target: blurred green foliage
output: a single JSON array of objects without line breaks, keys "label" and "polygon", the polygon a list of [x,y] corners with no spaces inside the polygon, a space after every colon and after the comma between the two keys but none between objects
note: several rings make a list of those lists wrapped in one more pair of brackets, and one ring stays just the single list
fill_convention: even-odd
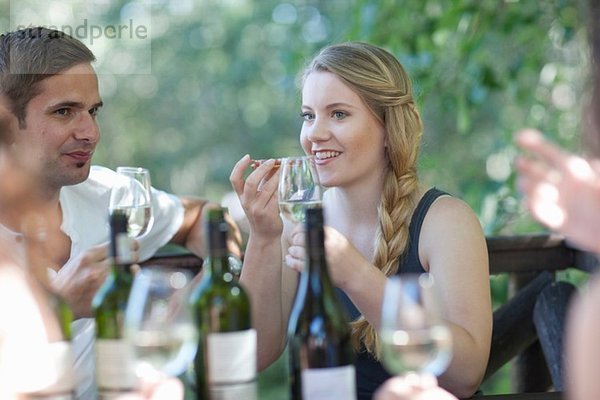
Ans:
[{"label": "blurred green foliage", "polygon": [[[107,47],[97,62],[102,96],[106,105],[99,116],[103,137],[94,162],[112,167],[120,165],[141,165],[151,169],[155,186],[180,194],[194,194],[218,199],[231,189],[227,178],[235,162],[248,152],[254,159],[299,154],[298,138],[300,126],[298,89],[295,78],[316,51],[327,44],[350,40],[366,41],[386,48],[396,55],[412,76],[425,127],[419,174],[426,185],[436,185],[464,199],[478,213],[486,234],[514,234],[542,230],[527,215],[520,203],[511,162],[517,154],[513,141],[514,131],[529,126],[543,130],[554,140],[576,151],[579,145],[581,108],[586,97],[587,53],[584,4],[579,0],[534,1],[514,0],[285,0],[153,0],[139,1],[117,0],[82,1],[101,22],[116,23],[131,15],[132,5],[140,3],[151,13],[151,74],[116,74],[119,64],[126,63],[128,54],[121,49]],[[27,9],[20,0],[0,0],[0,30],[9,30],[17,12],[26,14],[32,25],[45,25],[56,10]],[[507,279],[499,277],[491,279],[495,305],[506,298]],[[43,3],[63,11],[65,6],[74,1]],[[275,367],[267,375],[281,378],[281,368]]]},{"label": "blurred green foliage", "polygon": [[[115,24],[132,17],[132,5],[141,3],[151,15],[151,74],[117,74],[120,65],[130,61],[123,49],[107,47],[97,61],[102,95],[106,105],[99,116],[103,137],[94,162],[112,167],[125,164],[142,165],[152,169],[154,185],[181,194],[196,194],[218,199],[231,189],[227,178],[235,162],[246,153],[259,158],[299,154],[298,134],[301,122],[296,77],[308,60],[324,45],[349,40],[367,41],[390,49],[406,67],[412,77],[426,128],[420,162],[420,176],[425,184],[438,186],[466,200],[477,212],[487,234],[527,232],[540,229],[522,212],[511,166],[517,151],[512,143],[514,131],[526,126],[537,127],[568,148],[577,146],[582,99],[586,80],[587,51],[583,4],[578,0],[532,2],[513,0],[400,1],[392,0],[261,0],[154,0],[150,1],[94,0],[88,11],[104,24]],[[57,6],[81,1],[49,2],[47,12],[25,7],[23,2],[0,0],[0,28],[7,29],[17,13],[26,14],[32,25],[47,25]]]},{"label": "blurred green foliage", "polygon": [[584,86],[586,49],[579,5],[572,1],[547,2],[451,1],[293,1],[289,2],[237,0],[223,1],[207,0],[193,2],[187,12],[174,13],[170,1],[153,5],[153,25],[167,26],[152,39],[152,74],[148,76],[102,76],[101,84],[112,89],[104,95],[108,105],[101,118],[105,138],[96,161],[107,165],[139,164],[151,167],[157,186],[183,194],[194,193],[218,198],[230,189],[228,176],[234,163],[247,152],[257,158],[299,154],[298,135],[300,126],[298,89],[295,83],[298,72],[319,48],[334,41],[363,40],[385,47],[397,55],[412,76],[426,127],[420,164],[421,178],[428,185],[437,185],[464,199],[477,211],[487,234],[525,232],[538,229],[520,208],[511,165],[516,152],[512,142],[514,132],[525,126],[538,127],[562,143],[572,147],[579,131],[580,95]]}]

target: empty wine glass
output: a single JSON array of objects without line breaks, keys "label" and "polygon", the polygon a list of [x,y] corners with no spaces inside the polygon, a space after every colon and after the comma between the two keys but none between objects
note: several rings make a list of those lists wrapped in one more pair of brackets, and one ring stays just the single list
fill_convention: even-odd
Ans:
[{"label": "empty wine glass", "polygon": [[162,375],[177,376],[183,374],[196,354],[198,342],[198,335],[189,301],[190,290],[193,277],[189,271],[171,268],[146,267],[135,276],[125,314],[125,335],[131,344],[135,355],[136,375],[141,378],[148,378]]},{"label": "empty wine glass", "polygon": [[281,164],[281,169],[278,189],[279,197],[279,204],[281,215],[293,222],[303,222],[305,210],[311,208],[321,207],[322,203],[322,188],[319,181],[314,156],[306,156],[302,157],[292,157],[284,158]]},{"label": "empty wine glass", "polygon": [[133,238],[139,238],[146,234],[152,227],[153,221],[151,195],[151,183],[150,174],[147,169],[139,167],[118,167],[116,171],[122,179],[118,179],[111,191],[109,209],[111,213],[116,210],[121,210],[128,216],[128,233]]},{"label": "empty wine glass", "polygon": [[440,307],[435,287],[433,276],[429,274],[403,274],[399,276],[394,276],[389,278],[386,284],[383,301],[380,333],[383,351],[382,358],[383,364],[390,373],[402,375],[414,374],[421,377],[428,374],[439,375],[447,368],[452,356],[452,339],[450,330],[445,324],[441,316]]}]

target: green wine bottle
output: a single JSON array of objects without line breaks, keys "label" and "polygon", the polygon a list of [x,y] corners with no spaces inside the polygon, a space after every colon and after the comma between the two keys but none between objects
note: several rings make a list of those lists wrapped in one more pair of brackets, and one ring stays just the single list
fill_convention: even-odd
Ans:
[{"label": "green wine bottle", "polygon": [[135,375],[133,351],[131,346],[124,338],[124,315],[133,279],[131,271],[131,241],[127,232],[127,217],[123,212],[114,211],[110,217],[110,225],[111,231],[110,246],[112,263],[109,275],[92,300],[92,306],[95,315],[96,329],[96,341],[95,345],[96,363],[96,376],[98,392],[100,399],[111,399],[121,394],[135,390],[137,380]]},{"label": "green wine bottle", "polygon": [[252,328],[249,299],[244,289],[234,277],[229,268],[227,242],[228,226],[224,219],[223,209],[212,209],[207,212],[207,228],[208,256],[204,263],[202,279],[192,294],[191,301],[193,306],[200,337],[198,349],[194,363],[197,398],[204,400],[237,399],[252,400],[257,398],[257,357],[256,353],[257,343],[256,331]]},{"label": "green wine bottle", "polygon": [[290,368],[290,387],[292,400],[356,399],[356,382],[354,360],[349,323],[345,311],[337,297],[331,282],[325,256],[322,208],[306,209],[305,219],[306,233],[306,253],[305,270],[301,273],[297,291],[288,326],[288,348]]}]

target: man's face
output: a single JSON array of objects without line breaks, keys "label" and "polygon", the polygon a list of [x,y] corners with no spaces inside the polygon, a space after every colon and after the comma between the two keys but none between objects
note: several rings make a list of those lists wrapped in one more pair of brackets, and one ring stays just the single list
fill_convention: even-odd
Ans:
[{"label": "man's face", "polygon": [[16,160],[40,177],[46,189],[54,191],[64,186],[77,184],[88,178],[92,156],[99,139],[99,130],[96,118],[97,111],[102,105],[98,90],[97,77],[91,65],[86,62],[74,66],[57,75],[52,76],[39,83],[39,94],[30,100],[26,108],[25,124],[19,128],[10,149]]}]

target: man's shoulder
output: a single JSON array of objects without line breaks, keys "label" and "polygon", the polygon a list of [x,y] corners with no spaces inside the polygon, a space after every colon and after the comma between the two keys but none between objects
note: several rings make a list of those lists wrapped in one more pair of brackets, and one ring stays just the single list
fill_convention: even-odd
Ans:
[{"label": "man's shoulder", "polygon": [[117,176],[116,172],[106,167],[93,165],[90,169],[90,172],[86,180],[78,184],[70,186],[66,186],[61,189],[61,198],[74,195],[81,196],[95,196],[102,195],[110,191],[110,190],[115,183]]},{"label": "man's shoulder", "polygon": [[106,167],[98,165],[92,165],[90,169],[90,173],[87,180],[82,183],[85,183],[89,181],[94,182],[101,182],[114,183],[115,177],[118,175],[115,171]]}]

